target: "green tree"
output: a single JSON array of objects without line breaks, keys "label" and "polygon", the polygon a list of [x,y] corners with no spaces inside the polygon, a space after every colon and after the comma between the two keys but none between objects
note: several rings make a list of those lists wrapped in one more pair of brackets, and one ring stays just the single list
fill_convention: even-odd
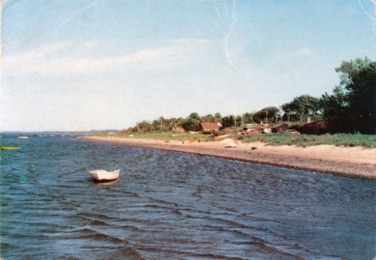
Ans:
[{"label": "green tree", "polygon": [[159,132],[163,130],[163,125],[164,119],[165,118],[161,117],[157,119],[154,119],[152,123],[152,128],[154,132]]},{"label": "green tree", "polygon": [[198,113],[194,112],[189,115],[189,119],[192,119],[197,121],[201,121],[201,118]]},{"label": "green tree", "polygon": [[207,122],[215,122],[215,118],[212,114],[208,114],[208,115],[202,117],[202,121]]},{"label": "green tree", "polygon": [[214,116],[216,121],[217,122],[221,122],[222,118],[221,114],[218,112],[217,113],[216,112]]},{"label": "green tree", "polygon": [[230,115],[223,117],[221,123],[223,128],[231,127],[235,126],[235,116],[231,115]]},{"label": "green tree", "polygon": [[332,96],[326,93],[322,96],[320,101],[322,105],[323,109],[323,119],[329,123],[329,127],[331,132],[338,132],[343,131],[345,132],[350,131],[350,127],[349,122],[346,115],[350,114],[349,113],[349,109],[347,99],[345,94],[342,88],[338,86],[336,86],[333,91]]},{"label": "green tree", "polygon": [[284,112],[288,114],[295,113],[300,117],[300,121],[303,122],[304,118],[307,114],[312,116],[316,114],[319,109],[320,111],[320,99],[313,97],[309,95],[301,95],[303,96],[295,97],[292,102],[284,104],[281,107]]},{"label": "green tree", "polygon": [[239,115],[235,117],[235,127],[237,127],[242,126],[243,122],[243,120],[242,116]]},{"label": "green tree", "polygon": [[253,121],[259,123],[260,123],[263,121],[267,123],[272,123],[276,122],[277,118],[277,114],[279,110],[277,107],[267,107],[257,112],[253,115]]},{"label": "green tree", "polygon": [[152,128],[152,125],[148,122],[144,120],[144,121],[141,122],[137,124],[137,128],[136,128],[137,130],[135,131],[140,132],[150,132]]},{"label": "green tree", "polygon": [[343,61],[340,67],[336,68],[336,72],[340,73],[340,85],[335,87],[332,95],[325,93],[320,100],[323,107],[323,118],[328,121],[331,132],[359,132],[365,134],[376,134],[376,63],[367,58],[363,59],[358,59],[348,61]]},{"label": "green tree", "polygon": [[244,124],[247,124],[255,122],[253,121],[253,117],[254,113],[244,113],[243,116],[243,120]]},{"label": "green tree", "polygon": [[186,131],[199,131],[200,129],[200,122],[191,118],[188,118],[184,120],[181,125]]},{"label": "green tree", "polygon": [[199,131],[200,129],[200,123],[202,120],[198,113],[191,113],[189,117],[182,121],[181,125],[186,131]]}]

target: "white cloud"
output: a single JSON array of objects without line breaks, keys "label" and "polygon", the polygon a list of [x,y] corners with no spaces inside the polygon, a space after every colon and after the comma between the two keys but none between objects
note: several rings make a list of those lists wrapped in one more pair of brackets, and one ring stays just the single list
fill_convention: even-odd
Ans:
[{"label": "white cloud", "polygon": [[41,46],[39,49],[33,50],[27,52],[23,52],[21,53],[8,56],[6,54],[2,57],[3,59],[3,63],[8,67],[16,67],[20,65],[21,64],[35,61],[39,59],[48,57],[51,54],[55,54],[64,49],[65,48],[66,48],[71,44],[68,42],[58,42],[60,43],[55,43]]},{"label": "white cloud", "polygon": [[116,69],[117,67],[130,65],[147,66],[158,61],[158,65],[172,65],[179,60],[189,59],[193,55],[200,53],[209,46],[209,42],[204,40],[178,39],[167,46],[159,48],[141,49],[130,54],[118,55],[103,55],[98,48],[93,48],[96,44],[86,44],[90,49],[81,47],[75,48],[73,42],[67,42],[55,43],[43,46],[38,49],[13,55],[4,55],[3,60],[3,68],[10,70],[17,70],[18,74],[34,75],[53,74],[68,74],[91,73],[107,70]]}]

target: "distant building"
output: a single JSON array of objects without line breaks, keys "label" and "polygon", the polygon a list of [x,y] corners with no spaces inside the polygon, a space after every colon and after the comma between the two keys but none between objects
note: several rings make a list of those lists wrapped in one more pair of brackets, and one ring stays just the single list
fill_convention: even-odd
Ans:
[{"label": "distant building", "polygon": [[304,125],[302,128],[302,132],[306,134],[314,134],[319,135],[324,134],[328,132],[328,123],[325,121],[320,120],[318,121],[312,121],[305,124]]},{"label": "distant building", "polygon": [[202,132],[207,133],[212,133],[220,130],[221,126],[222,127],[220,123],[207,122],[203,122],[200,124],[201,130]]},{"label": "distant building", "polygon": [[184,128],[180,127],[174,127],[173,130],[174,133],[186,133],[186,130]]},{"label": "distant building", "polygon": [[282,117],[282,120],[285,122],[296,122],[300,120],[298,113],[294,112],[289,112],[285,113]]},{"label": "distant building", "polygon": [[282,124],[280,125],[279,125],[273,128],[272,131],[274,133],[279,133],[284,132],[289,128],[287,124]]},{"label": "distant building", "polygon": [[273,126],[270,124],[246,124],[243,128],[242,134],[249,135],[255,135],[265,133],[270,133]]}]

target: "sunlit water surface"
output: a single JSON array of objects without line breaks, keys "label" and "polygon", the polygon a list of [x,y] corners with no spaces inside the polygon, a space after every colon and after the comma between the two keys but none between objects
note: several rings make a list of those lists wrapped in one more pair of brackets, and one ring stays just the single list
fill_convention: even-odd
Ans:
[{"label": "sunlit water surface", "polygon": [[[19,151],[1,151],[0,193],[1,203],[0,219],[1,249],[0,258],[7,259],[296,259],[371,259],[375,257],[376,233],[375,200],[376,182],[321,174],[179,153],[87,142],[67,136],[33,136],[26,140],[20,140],[15,136],[2,136],[2,145],[19,145],[23,149]],[[118,183],[107,185],[96,184],[91,181],[88,171],[97,168],[121,170],[121,177]]]}]

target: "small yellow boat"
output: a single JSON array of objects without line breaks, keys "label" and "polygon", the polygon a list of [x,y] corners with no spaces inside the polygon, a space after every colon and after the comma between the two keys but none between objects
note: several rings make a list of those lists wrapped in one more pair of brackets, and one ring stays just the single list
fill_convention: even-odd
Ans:
[{"label": "small yellow boat", "polygon": [[1,146],[1,150],[21,150],[21,147],[15,146]]}]

